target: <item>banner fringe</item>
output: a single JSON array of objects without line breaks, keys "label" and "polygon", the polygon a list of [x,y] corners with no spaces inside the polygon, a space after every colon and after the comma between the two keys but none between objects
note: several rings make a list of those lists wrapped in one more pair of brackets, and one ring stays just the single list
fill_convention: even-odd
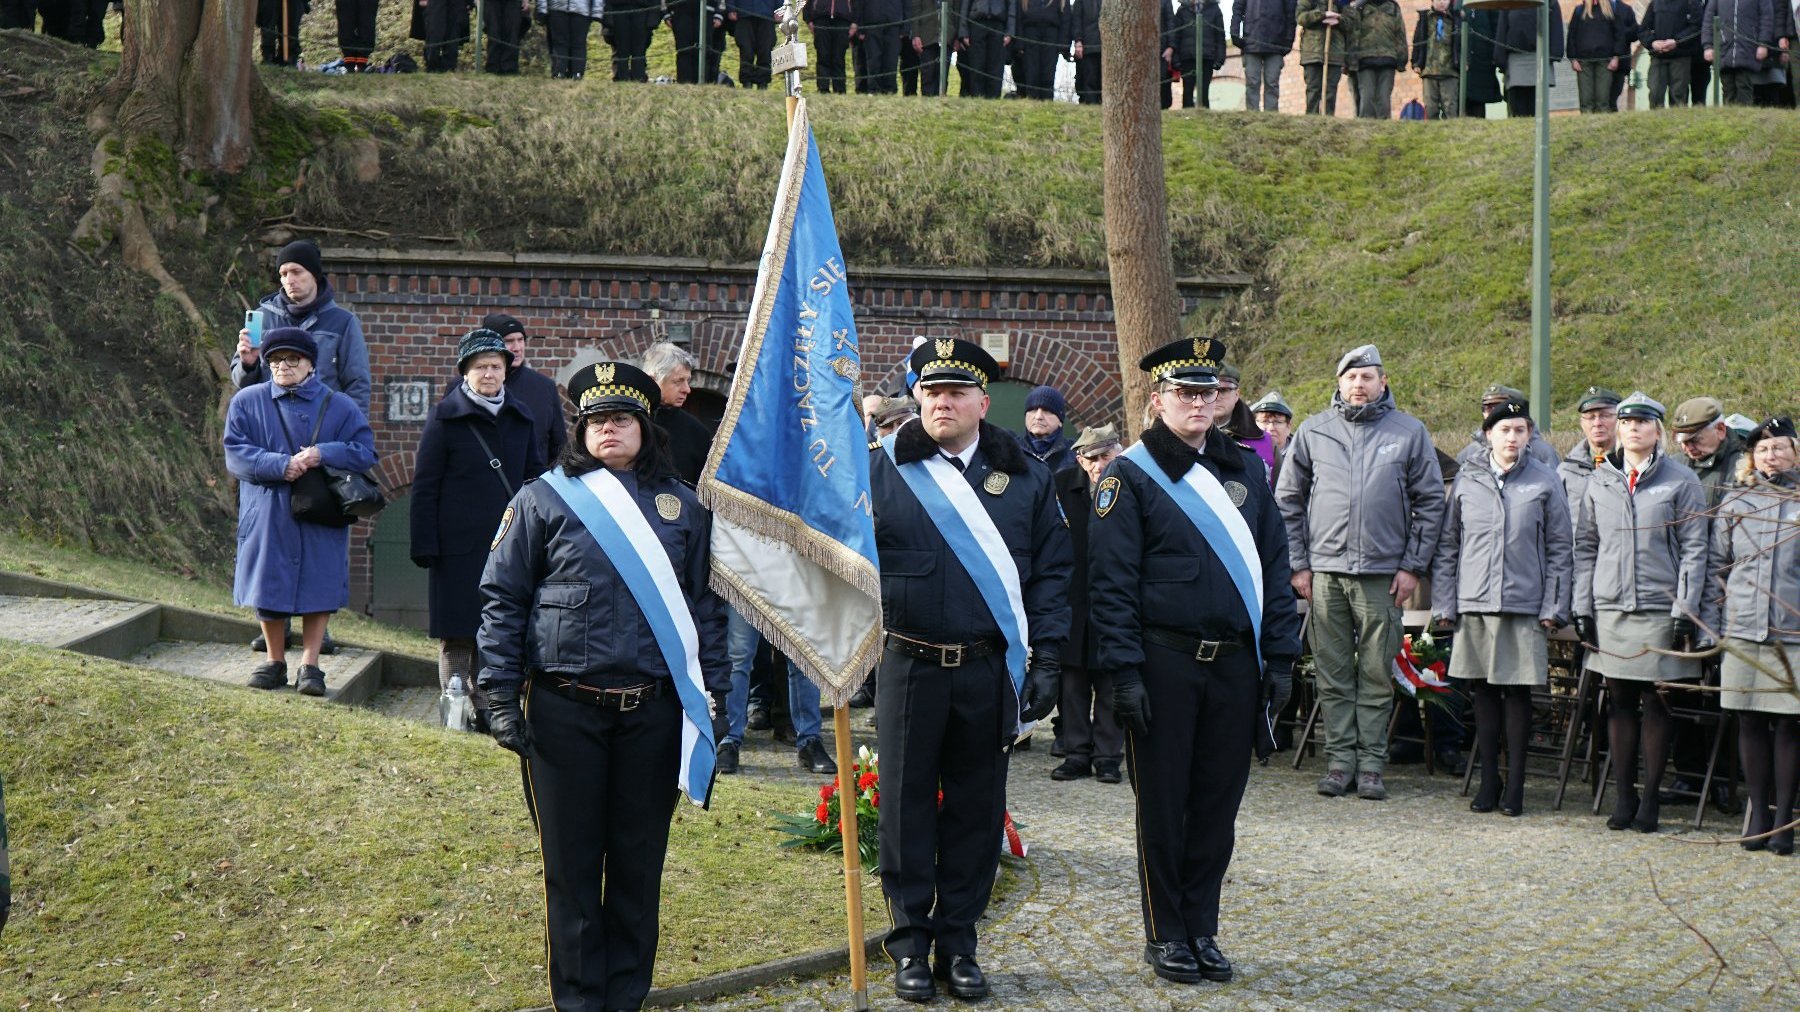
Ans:
[{"label": "banner fringe", "polygon": [[883,631],[878,627],[852,663],[843,673],[846,682],[840,686],[834,676],[839,673],[822,670],[809,659],[810,648],[794,639],[782,628],[782,624],[766,615],[759,598],[745,592],[716,566],[709,581],[714,590],[778,650],[793,665],[820,689],[822,698],[834,707],[845,705],[872,672],[878,659],[878,646]]},{"label": "banner fringe", "polygon": [[817,565],[864,594],[878,599],[881,592],[878,572],[862,558],[835,540],[818,534],[810,528],[724,494],[733,491],[715,479],[698,490],[700,501],[714,514],[715,520],[724,520],[762,540],[783,544],[791,548],[802,558]]}]

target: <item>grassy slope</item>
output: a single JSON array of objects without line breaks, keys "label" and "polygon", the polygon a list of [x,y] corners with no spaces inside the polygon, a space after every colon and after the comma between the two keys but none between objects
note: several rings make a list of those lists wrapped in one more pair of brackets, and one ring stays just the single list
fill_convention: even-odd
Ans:
[{"label": "grassy slope", "polygon": [[[363,711],[203,684],[88,658],[0,642],[0,769],[5,769],[16,907],[0,955],[0,994],[39,1008],[74,998],[81,1008],[214,1007],[515,1009],[545,1001],[540,860],[520,796],[518,765],[486,739],[396,722]],[[675,822],[665,883],[658,985],[841,942],[842,887],[835,858],[778,850],[768,812],[808,809],[806,789],[761,785],[740,778],[722,781],[710,813],[682,805]],[[869,924],[884,924],[872,881],[866,891]]]}]

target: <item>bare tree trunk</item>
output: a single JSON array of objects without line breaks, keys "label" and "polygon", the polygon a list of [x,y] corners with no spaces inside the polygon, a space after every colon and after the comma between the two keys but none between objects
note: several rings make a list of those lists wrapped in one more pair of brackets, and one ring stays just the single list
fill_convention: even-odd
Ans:
[{"label": "bare tree trunk", "polygon": [[1179,308],[1167,219],[1159,92],[1159,8],[1151,3],[1117,1],[1101,5],[1099,21],[1103,52],[1102,77],[1104,140],[1104,224],[1128,431],[1135,435],[1142,427],[1149,388],[1135,365],[1146,352],[1180,337]]}]

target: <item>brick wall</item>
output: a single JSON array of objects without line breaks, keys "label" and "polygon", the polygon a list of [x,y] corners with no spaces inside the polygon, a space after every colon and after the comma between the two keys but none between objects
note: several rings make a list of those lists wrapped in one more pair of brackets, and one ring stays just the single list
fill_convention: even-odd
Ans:
[{"label": "brick wall", "polygon": [[[453,380],[457,340],[490,311],[506,311],[524,322],[533,338],[527,360],[551,376],[578,351],[591,349],[607,357],[630,358],[659,338],[686,335],[699,364],[696,388],[727,394],[755,278],[755,266],[630,258],[326,249],[325,262],[340,303],[359,315],[368,342],[373,382],[371,413],[383,485],[399,495],[410,485],[413,454],[427,411]],[[1104,274],[1078,271],[890,268],[851,270],[866,390],[896,385],[914,337],[1009,335],[1009,380],[1058,386],[1069,400],[1072,422],[1099,424],[1119,420],[1123,407],[1108,283]],[[356,526],[352,546],[352,608],[370,610],[372,571],[368,524]],[[1233,293],[1247,277],[1181,278],[1184,314]]]}]

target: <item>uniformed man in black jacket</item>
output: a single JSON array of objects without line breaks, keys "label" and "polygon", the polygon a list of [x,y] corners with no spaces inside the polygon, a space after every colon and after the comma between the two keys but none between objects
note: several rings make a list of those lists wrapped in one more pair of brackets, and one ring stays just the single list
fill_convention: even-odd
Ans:
[{"label": "uniformed man in black jacket", "polygon": [[[876,705],[883,802],[879,829],[881,882],[893,921],[884,949],[897,963],[895,993],[904,1000],[929,1001],[941,979],[956,998],[986,997],[989,985],[976,960],[976,923],[987,906],[996,872],[1003,817],[1007,752],[1025,723],[1047,715],[1057,699],[1059,656],[1070,622],[1066,598],[1072,552],[1048,469],[1024,454],[1011,434],[982,422],[990,403],[985,388],[999,374],[996,362],[979,347],[964,340],[942,339],[922,343],[910,356],[922,418],[906,423],[872,453],[871,478],[886,634]],[[936,974],[926,960],[936,945]]]},{"label": "uniformed man in black jacket", "polygon": [[1234,824],[1253,752],[1271,751],[1269,720],[1287,700],[1300,627],[1290,580],[1286,532],[1255,453],[1239,447],[1211,424],[1224,345],[1203,338],[1177,341],[1154,351],[1139,363],[1152,380],[1151,408],[1158,417],[1133,448],[1112,462],[1095,488],[1089,530],[1090,628],[1098,640],[1098,665],[1114,673],[1115,713],[1127,733],[1126,755],[1138,809],[1138,865],[1147,943],[1145,958],[1158,976],[1182,983],[1231,979],[1232,966],[1215,943],[1221,887],[1233,850]]},{"label": "uniformed man in black jacket", "polygon": [[674,476],[651,415],[660,395],[654,379],[624,362],[603,362],[583,369],[568,385],[579,415],[560,467],[523,486],[503,514],[482,579],[483,615],[478,640],[491,735],[523,758],[527,800],[538,821],[547,906],[548,970],[553,1003],[561,1012],[639,1008],[648,992],[657,945],[660,884],[678,782],[695,801],[705,803],[712,784],[712,761],[729,685],[725,608],[709,585],[711,519],[691,490]]}]

